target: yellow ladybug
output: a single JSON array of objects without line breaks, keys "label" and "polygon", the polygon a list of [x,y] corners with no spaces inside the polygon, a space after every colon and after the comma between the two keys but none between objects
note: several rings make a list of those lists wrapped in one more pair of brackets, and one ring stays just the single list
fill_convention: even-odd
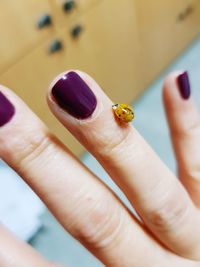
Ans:
[{"label": "yellow ladybug", "polygon": [[121,121],[126,123],[131,122],[134,118],[134,114],[133,110],[129,105],[125,104],[116,104],[112,106],[112,108],[115,114],[119,119]]}]

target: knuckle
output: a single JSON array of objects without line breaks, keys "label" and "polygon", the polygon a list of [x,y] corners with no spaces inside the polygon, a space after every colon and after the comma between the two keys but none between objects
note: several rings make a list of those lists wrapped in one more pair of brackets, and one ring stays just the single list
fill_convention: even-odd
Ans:
[{"label": "knuckle", "polygon": [[180,176],[181,178],[185,176],[186,176],[187,182],[191,184],[191,183],[198,188],[198,184],[200,183],[200,168],[199,164],[193,163],[189,163],[187,167],[184,171],[184,173],[179,171]]},{"label": "knuckle", "polygon": [[[10,125],[1,132],[0,139],[0,152],[2,159],[9,163],[11,166],[20,171],[21,167],[23,167],[23,164],[29,162],[44,152],[46,149],[52,142],[53,138],[44,124],[35,116],[30,115],[29,113],[21,115],[20,111],[18,117],[11,125]],[[24,116],[24,122],[22,120]],[[26,111],[23,112],[26,113]]]},{"label": "knuckle", "polygon": [[129,147],[133,145],[133,143],[130,143],[130,139],[132,142],[133,138],[131,137],[132,133],[132,130],[131,132],[130,128],[121,132],[116,135],[114,135],[109,138],[108,137],[104,138],[102,137],[100,141],[99,151],[98,152],[100,155],[101,156],[105,158],[106,157],[111,157],[120,153],[123,153],[125,147]]},{"label": "knuckle", "polygon": [[116,205],[113,208],[113,202],[112,204],[108,201],[102,202],[92,206],[86,217],[79,226],[74,234],[75,238],[79,240],[83,243],[90,247],[97,249],[102,249],[110,247],[116,244],[121,232],[124,219],[124,216],[122,216],[122,212],[120,206]]},{"label": "knuckle", "polygon": [[113,118],[113,112],[109,109],[110,110],[104,109],[101,112],[94,120],[90,121],[83,121],[79,122],[81,127],[79,127],[80,129],[80,135],[81,133],[84,137],[85,141],[88,145],[91,145],[91,141],[92,141],[92,145],[94,145],[94,141],[98,149],[106,150],[106,151],[113,148],[114,147],[119,146],[117,145],[123,142],[123,141],[129,133],[130,131],[130,127],[123,127],[119,128],[119,126]]},{"label": "knuckle", "polygon": [[200,116],[198,116],[198,117],[188,124],[187,127],[186,134],[188,131],[188,135],[190,135],[194,136],[195,133],[197,136],[198,136],[200,132]]},{"label": "knuckle", "polygon": [[184,139],[188,139],[196,137],[198,138],[198,137],[200,133],[200,116],[196,117],[198,118],[195,118],[189,122],[187,121],[183,122],[180,127],[174,127],[173,130],[173,134],[175,138],[180,139],[180,138],[184,140]]},{"label": "knuckle", "polygon": [[39,135],[35,135],[24,143],[19,152],[18,150],[17,156],[18,156],[15,163],[18,167],[19,171],[22,169],[26,168],[31,164],[37,159],[38,160],[48,149],[51,145],[51,141],[50,137],[46,134],[37,134]]},{"label": "knuckle", "polygon": [[159,207],[153,209],[149,214],[147,219],[148,225],[149,223],[151,227],[160,232],[168,232],[175,229],[185,222],[187,218],[189,207],[188,202],[183,199],[183,197],[179,199],[176,195],[173,197],[165,199],[163,203],[159,205]]}]

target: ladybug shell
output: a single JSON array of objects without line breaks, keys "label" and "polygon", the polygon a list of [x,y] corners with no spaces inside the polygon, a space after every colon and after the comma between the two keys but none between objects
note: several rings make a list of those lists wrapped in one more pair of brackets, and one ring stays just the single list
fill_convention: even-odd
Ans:
[{"label": "ladybug shell", "polygon": [[129,105],[125,104],[115,104],[114,106],[113,104],[113,109],[116,115],[119,119],[119,120],[127,123],[132,121],[134,118],[134,113],[132,109]]}]

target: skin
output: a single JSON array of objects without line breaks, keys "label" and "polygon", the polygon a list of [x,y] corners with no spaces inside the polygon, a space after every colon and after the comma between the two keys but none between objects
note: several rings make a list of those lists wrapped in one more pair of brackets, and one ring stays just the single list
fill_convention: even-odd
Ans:
[{"label": "skin", "polygon": [[[127,210],[117,197],[60,142],[33,113],[20,98],[7,88],[1,85],[0,89],[16,108],[16,114],[9,123],[0,128],[0,157],[10,165],[40,197],[62,225],[68,231],[96,256],[105,266],[112,267],[200,267],[200,162],[199,158],[200,146],[200,121],[199,113],[191,96],[188,100],[182,99],[178,90],[176,79],[181,72],[172,73],[164,82],[163,93],[163,98],[177,162],[179,176],[180,180],[168,169],[142,137],[130,124],[125,127],[117,123],[113,115],[112,102],[105,94],[92,78],[83,72],[77,71],[94,93],[97,99],[97,106],[93,114],[90,118],[83,120],[76,119],[61,109],[55,102],[51,94],[51,88],[63,74],[59,75],[52,83],[47,94],[47,98],[50,109],[62,124],[95,156],[111,177],[121,188],[142,219],[141,223]],[[26,244],[14,238],[4,227],[0,225],[0,267],[52,267],[57,265],[46,260]]]}]

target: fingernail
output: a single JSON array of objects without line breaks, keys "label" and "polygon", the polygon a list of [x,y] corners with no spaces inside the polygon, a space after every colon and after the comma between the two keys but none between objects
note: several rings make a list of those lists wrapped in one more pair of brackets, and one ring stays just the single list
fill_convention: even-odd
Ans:
[{"label": "fingernail", "polygon": [[0,127],[4,125],[9,122],[15,113],[15,109],[11,102],[6,98],[2,92],[0,92]]},{"label": "fingernail", "polygon": [[187,72],[184,72],[178,76],[177,79],[179,90],[181,95],[183,99],[188,99],[190,97],[191,91],[189,77]]},{"label": "fingernail", "polygon": [[63,76],[61,79],[56,82],[52,89],[52,94],[59,106],[73,116],[79,119],[83,119],[88,118],[92,114],[96,107],[97,103],[96,97],[89,87],[77,73],[72,71]]}]

